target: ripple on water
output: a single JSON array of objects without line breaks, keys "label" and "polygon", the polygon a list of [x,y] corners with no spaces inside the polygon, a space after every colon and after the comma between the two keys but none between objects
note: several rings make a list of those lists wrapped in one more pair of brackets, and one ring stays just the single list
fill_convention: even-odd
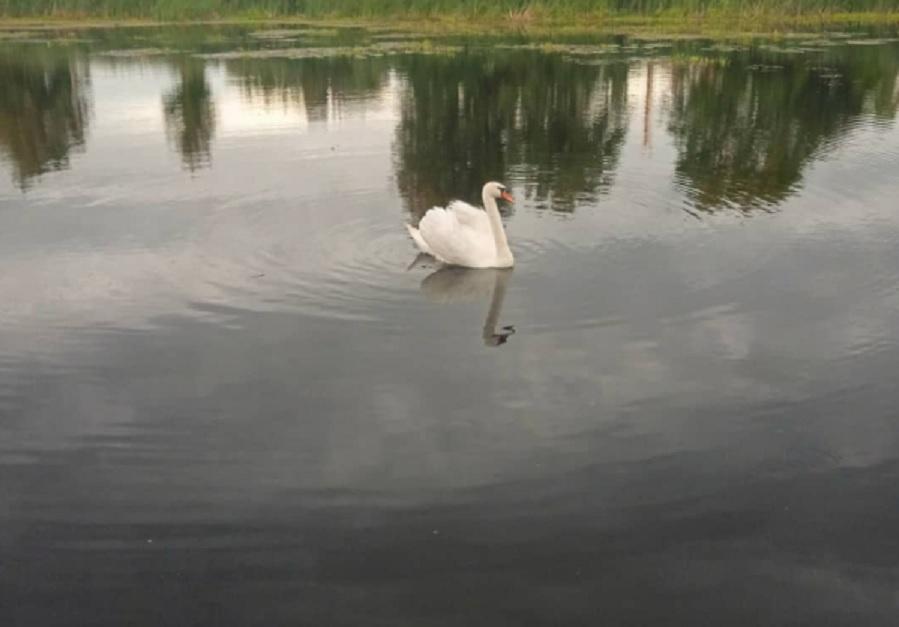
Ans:
[{"label": "ripple on water", "polygon": [[367,219],[357,219],[319,229],[305,251],[298,254],[283,247],[271,247],[255,254],[253,258],[243,262],[243,271],[231,280],[218,280],[215,285],[227,305],[211,302],[192,302],[191,309],[202,316],[218,316],[222,319],[237,317],[243,309],[288,312],[337,320],[393,324],[397,310],[408,308],[410,300],[415,303],[419,277],[405,271],[417,255],[400,223],[385,223]]}]

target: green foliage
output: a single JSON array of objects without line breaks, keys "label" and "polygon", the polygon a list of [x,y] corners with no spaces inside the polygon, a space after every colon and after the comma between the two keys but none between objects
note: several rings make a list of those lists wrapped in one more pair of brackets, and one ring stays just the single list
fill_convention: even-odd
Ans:
[{"label": "green foliage", "polygon": [[534,14],[561,17],[583,14],[700,15],[712,12],[747,15],[759,14],[802,15],[824,12],[899,11],[899,0],[0,0],[0,16],[47,16],[123,18],[188,19],[223,17],[348,16],[359,17],[452,15],[462,17],[486,16],[493,15],[525,19]]}]

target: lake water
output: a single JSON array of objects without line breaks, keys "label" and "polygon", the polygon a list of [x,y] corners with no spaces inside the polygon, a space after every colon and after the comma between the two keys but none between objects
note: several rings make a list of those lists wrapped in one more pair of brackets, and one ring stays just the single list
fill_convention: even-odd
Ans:
[{"label": "lake water", "polygon": [[[575,625],[895,625],[899,614],[899,155],[899,42],[845,36],[731,43],[596,38],[417,39],[383,31],[209,28],[3,33],[0,55],[0,623],[17,627],[160,625],[468,626]],[[504,215],[517,266],[510,272],[445,270],[417,254],[402,225],[454,197],[478,202],[480,186],[490,178],[505,182],[518,200]]]}]

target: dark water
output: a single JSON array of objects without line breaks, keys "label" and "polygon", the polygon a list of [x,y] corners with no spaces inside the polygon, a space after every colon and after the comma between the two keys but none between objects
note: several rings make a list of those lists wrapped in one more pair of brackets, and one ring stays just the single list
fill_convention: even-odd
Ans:
[{"label": "dark water", "polygon": [[[121,625],[467,625],[896,625],[899,614],[899,152],[899,43],[841,38],[746,43],[598,41],[419,42],[385,33],[204,31],[109,31],[5,35],[0,65],[0,623],[17,627]],[[454,196],[474,200],[484,180],[503,179],[519,199],[505,220],[518,265],[510,272],[442,270],[416,257],[402,224]]]}]

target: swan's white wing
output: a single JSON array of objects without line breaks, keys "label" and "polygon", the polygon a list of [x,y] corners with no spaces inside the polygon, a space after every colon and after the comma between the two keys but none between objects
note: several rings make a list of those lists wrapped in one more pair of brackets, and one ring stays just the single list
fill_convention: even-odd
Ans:
[{"label": "swan's white wing", "polygon": [[[457,211],[436,207],[431,209],[424,215],[419,224],[419,232],[434,256],[445,263],[471,267],[487,267],[495,263],[496,256],[494,243],[487,220],[487,230],[459,219],[461,214]],[[466,214],[466,218],[472,217]]]},{"label": "swan's white wing", "polygon": [[434,256],[434,254],[421,234],[418,228],[414,227],[410,224],[406,224],[407,230],[417,246],[423,253]]},{"label": "swan's white wing", "polygon": [[478,229],[483,229],[488,232],[490,228],[489,219],[485,211],[460,200],[453,200],[447,207],[447,211],[453,212],[461,224]]}]

